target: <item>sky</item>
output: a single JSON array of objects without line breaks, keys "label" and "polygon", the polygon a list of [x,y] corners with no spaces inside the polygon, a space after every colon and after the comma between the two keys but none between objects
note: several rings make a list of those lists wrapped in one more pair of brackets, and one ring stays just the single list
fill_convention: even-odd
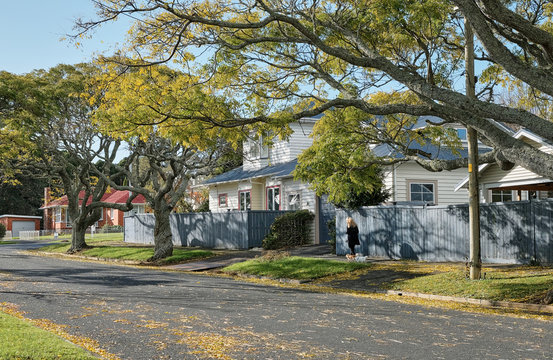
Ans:
[{"label": "sky", "polygon": [[0,0],[0,70],[18,74],[28,73],[36,69],[47,69],[61,63],[72,64],[91,61],[94,55],[103,52],[110,55],[110,50],[118,43],[124,43],[126,31],[130,23],[122,21],[105,26],[93,34],[93,39],[81,39],[82,45],[78,48],[68,40],[63,41],[59,39],[75,32],[73,28],[76,18],[90,19],[95,17],[95,8],[90,0]]}]

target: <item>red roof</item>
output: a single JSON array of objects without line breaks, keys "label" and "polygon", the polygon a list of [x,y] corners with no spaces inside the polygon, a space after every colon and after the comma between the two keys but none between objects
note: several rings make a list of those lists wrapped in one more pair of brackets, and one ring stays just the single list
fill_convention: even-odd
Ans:
[{"label": "red roof", "polygon": [[[109,194],[110,196],[106,199],[101,201],[112,203],[122,204],[126,203],[126,202],[129,197],[131,193],[128,191],[116,191]],[[139,194],[133,199],[131,203],[134,204],[144,204],[147,202],[146,201],[143,195]]]},{"label": "red roof", "polygon": [[[106,202],[120,204],[125,204],[130,194],[129,191],[121,190],[115,190],[111,189],[113,190],[109,190],[102,196],[101,201]],[[66,195],[58,199],[54,200],[43,206],[39,209],[43,209],[50,208],[60,206],[68,206],[68,199]],[[134,200],[133,198],[132,204],[145,204],[146,202],[144,196],[139,194]],[[85,195],[85,191],[81,191],[79,194],[79,205],[82,204],[82,201]],[[87,198],[87,205],[92,202],[91,197]]]}]

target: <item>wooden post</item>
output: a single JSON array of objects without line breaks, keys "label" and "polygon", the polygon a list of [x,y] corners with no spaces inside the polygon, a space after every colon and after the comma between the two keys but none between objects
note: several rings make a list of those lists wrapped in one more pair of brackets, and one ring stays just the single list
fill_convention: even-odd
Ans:
[{"label": "wooden post", "polygon": [[[480,279],[481,273],[480,227],[479,196],[478,171],[478,156],[477,133],[474,128],[467,126],[468,157],[468,162],[469,180],[468,184],[469,198],[470,256],[470,279],[475,280]],[[474,52],[474,38],[471,26],[465,18],[465,34],[466,42],[465,51],[466,85],[466,95],[471,98],[475,98]]]}]

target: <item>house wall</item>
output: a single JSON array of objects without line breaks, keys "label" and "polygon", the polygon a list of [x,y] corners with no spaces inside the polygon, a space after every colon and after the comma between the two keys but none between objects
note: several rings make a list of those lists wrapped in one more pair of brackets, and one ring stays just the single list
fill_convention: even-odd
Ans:
[{"label": "house wall", "polygon": [[[237,183],[230,183],[228,184],[221,184],[210,187],[209,194],[209,207],[211,212],[218,212],[234,210],[238,210],[239,206],[238,192],[238,188]],[[219,196],[226,193],[227,197],[227,207],[219,207]]]},{"label": "house wall", "polygon": [[288,162],[298,157],[301,152],[312,145],[313,139],[309,137],[313,129],[315,120],[302,120],[299,122],[294,122],[289,125],[293,133],[285,140],[274,139],[272,146],[268,150],[268,157],[262,157],[260,152],[256,150],[259,156],[254,156],[252,149],[254,147],[259,148],[259,143],[252,140],[245,142],[243,148],[243,166],[245,170],[249,170],[258,169],[265,166]]},{"label": "house wall", "polygon": [[288,144],[288,155],[287,159],[282,162],[290,161],[298,157],[301,152],[311,146],[313,142],[313,140],[310,136],[312,132],[315,121],[306,120],[300,122],[292,123],[290,126],[293,132],[289,139]]},{"label": "house wall", "polygon": [[456,192],[454,190],[457,184],[463,180],[467,174],[467,168],[456,169],[452,171],[430,172],[413,162],[406,162],[401,164],[395,165],[395,186],[394,183],[394,166],[386,167],[384,175],[384,182],[386,187],[392,192],[392,196],[389,201],[396,201],[401,202],[410,200],[408,190],[410,180],[433,182],[437,184],[437,198],[436,204],[442,205],[459,204],[468,202],[468,193],[466,189],[461,189]]}]

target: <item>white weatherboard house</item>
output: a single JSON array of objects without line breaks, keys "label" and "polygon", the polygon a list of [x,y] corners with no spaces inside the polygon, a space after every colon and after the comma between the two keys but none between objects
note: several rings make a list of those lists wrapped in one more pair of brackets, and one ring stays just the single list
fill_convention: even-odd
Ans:
[{"label": "white weatherboard house", "polygon": [[[390,203],[428,203],[436,205],[448,205],[468,203],[468,192],[466,188],[456,189],[456,185],[467,177],[468,169],[465,167],[449,171],[432,172],[425,169],[413,161],[407,161],[384,167],[384,183],[391,193]],[[415,142],[410,144],[410,148],[420,150],[430,155],[431,159],[452,160],[461,157],[466,158],[468,154],[467,147],[466,128],[459,126],[451,126],[456,130],[461,142],[462,148],[458,150],[458,154],[454,153],[447,147],[440,147],[429,143],[421,145]],[[377,156],[396,158],[400,159],[404,156],[386,144],[381,144],[372,149]],[[412,129],[425,127],[427,119],[437,124],[442,120],[432,116],[421,116]],[[479,153],[490,152],[490,148],[479,144]]]},{"label": "white weatherboard house", "polygon": [[[553,180],[538,175],[518,165],[509,170],[501,170],[497,164],[484,164],[479,167],[479,178],[480,202],[487,203],[495,202],[518,201],[524,200],[553,198]],[[537,135],[525,129],[522,129],[512,135],[516,138],[520,139],[546,153],[553,153],[553,144]],[[460,192],[465,192],[468,185],[468,177],[466,177],[455,187]]]},{"label": "white weatherboard house", "polygon": [[[249,141],[244,144],[244,157],[242,166],[207,180],[201,185],[209,187],[209,206],[211,212],[259,210],[294,210],[307,209],[315,214],[314,231],[315,243],[326,243],[324,231],[327,219],[322,213],[328,205],[311,190],[308,184],[293,179],[293,172],[296,166],[298,155],[312,144],[311,132],[318,118],[305,118],[290,125],[293,131],[292,135],[285,141],[275,141],[271,147],[264,147],[261,141]],[[423,202],[444,205],[464,203],[468,202],[468,193],[465,189],[455,192],[455,186],[464,179],[467,173],[467,168],[452,171],[430,172],[410,161],[385,168],[384,183],[392,192],[391,202]],[[466,148],[460,150],[460,155],[453,154],[450,150],[428,144],[420,147],[434,158],[449,159],[460,156],[466,156]],[[383,144],[372,149],[377,155],[399,157],[389,146]],[[458,132],[461,139],[466,139],[466,130],[459,127]],[[426,118],[421,118],[419,124],[425,123]]]}]

